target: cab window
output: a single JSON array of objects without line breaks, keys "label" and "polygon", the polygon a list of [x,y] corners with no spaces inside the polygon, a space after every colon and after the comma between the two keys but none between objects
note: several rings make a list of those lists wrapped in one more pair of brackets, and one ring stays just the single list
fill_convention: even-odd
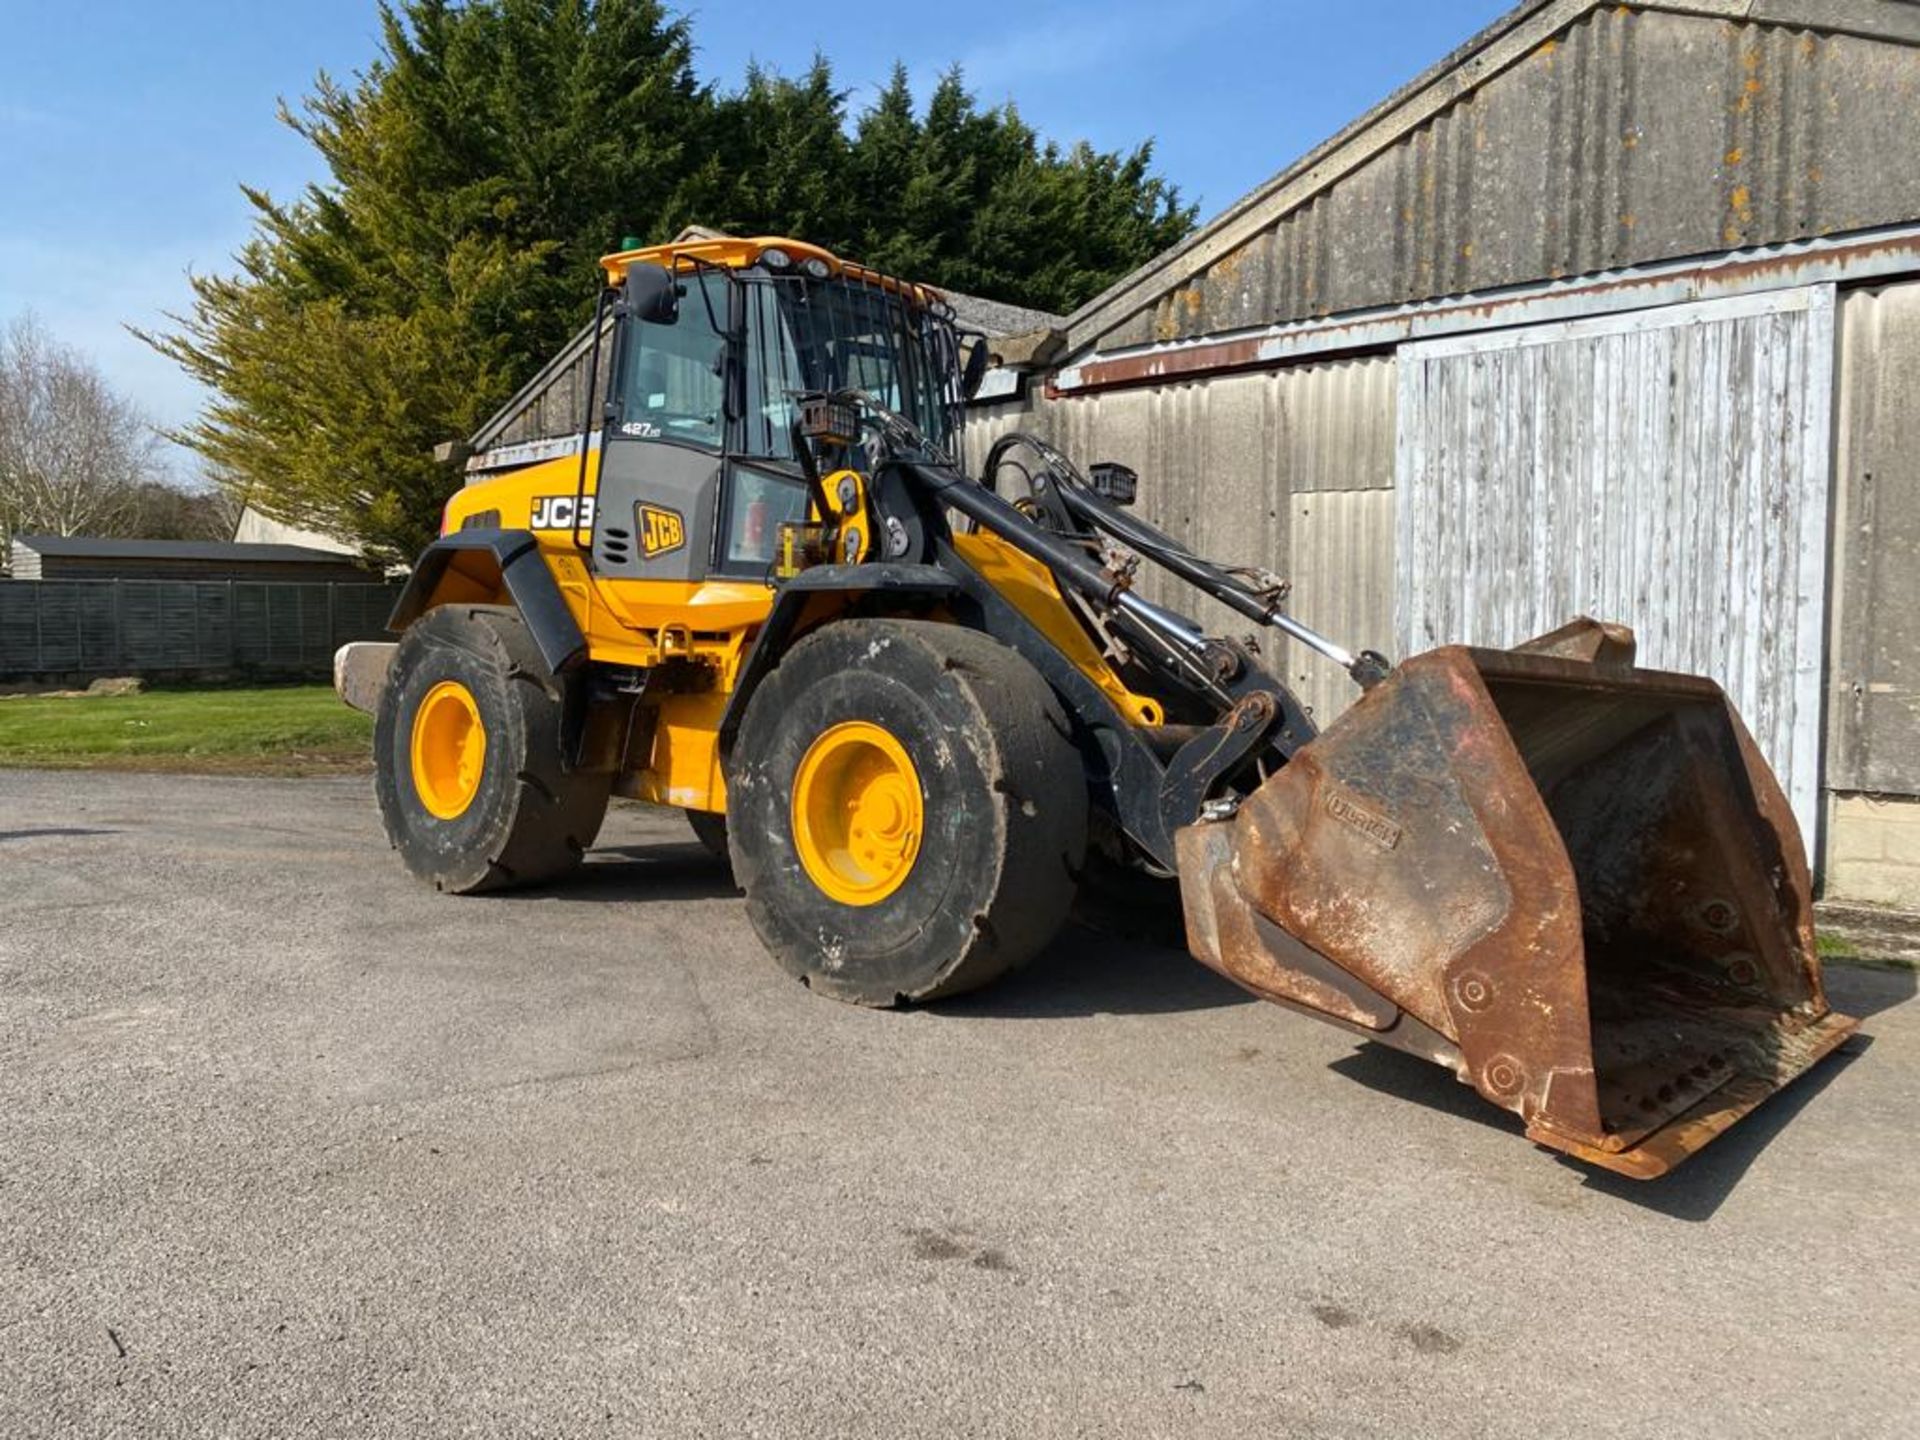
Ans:
[{"label": "cab window", "polygon": [[797,282],[758,282],[747,286],[746,453],[784,459],[795,459],[792,431],[798,393],[811,388],[828,388],[823,380],[805,373],[786,306],[806,303],[807,288]]},{"label": "cab window", "polygon": [[718,450],[722,445],[725,412],[724,335],[715,323],[724,328],[728,298],[725,280],[719,277],[705,275],[688,278],[674,324],[634,323],[629,329],[622,359],[618,435],[630,439],[669,441]]},{"label": "cab window", "polygon": [[808,517],[808,495],[802,483],[798,480],[744,468],[735,470],[732,479],[725,557],[726,566],[759,576],[764,573],[776,558],[779,526],[786,522],[804,522]]}]

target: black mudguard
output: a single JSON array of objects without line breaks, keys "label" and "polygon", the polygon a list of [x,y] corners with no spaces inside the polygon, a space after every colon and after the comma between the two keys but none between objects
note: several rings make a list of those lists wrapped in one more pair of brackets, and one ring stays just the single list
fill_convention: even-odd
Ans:
[{"label": "black mudguard", "polygon": [[532,533],[524,530],[476,529],[455,531],[437,539],[422,552],[386,626],[393,633],[403,631],[436,603],[436,595],[453,559],[462,553],[484,552],[490,555],[503,585],[523,619],[551,673],[558,674],[576,667],[586,659],[587,644]]},{"label": "black mudguard", "polygon": [[722,755],[729,753],[751,695],[787,649],[807,600],[820,592],[866,594],[881,591],[903,595],[950,596],[962,590],[962,583],[944,569],[931,564],[880,564],[826,565],[806,569],[781,584],[768,617],[748,654],[722,718],[719,740]]}]

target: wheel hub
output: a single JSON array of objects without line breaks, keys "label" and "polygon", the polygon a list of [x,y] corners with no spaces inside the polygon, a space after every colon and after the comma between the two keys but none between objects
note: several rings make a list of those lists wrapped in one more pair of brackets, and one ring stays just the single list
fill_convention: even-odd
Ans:
[{"label": "wheel hub", "polygon": [[791,822],[796,849],[807,874],[824,893],[843,903],[862,906],[877,904],[897,891],[911,872],[924,829],[923,796],[916,768],[899,741],[883,728],[865,721],[848,721],[830,727],[813,741],[796,771],[792,797]]},{"label": "wheel hub", "polygon": [[464,684],[449,679],[432,686],[415,712],[410,741],[410,762],[415,789],[423,806],[437,819],[453,820],[467,811],[479,789],[484,764],[486,735],[476,700]]}]

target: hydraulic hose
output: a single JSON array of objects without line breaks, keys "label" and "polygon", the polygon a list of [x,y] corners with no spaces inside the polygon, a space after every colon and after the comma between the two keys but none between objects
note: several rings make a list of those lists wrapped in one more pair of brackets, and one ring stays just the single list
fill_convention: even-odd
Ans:
[{"label": "hydraulic hose", "polygon": [[899,461],[899,466],[930,494],[1045,565],[1060,578],[1106,606],[1118,609],[1191,655],[1203,655],[1209,646],[1207,638],[1183,619],[1135,595],[1075,545],[1059,539],[1034,525],[1026,515],[995,493],[948,468],[915,461]]},{"label": "hydraulic hose", "polygon": [[1277,601],[1251,590],[1225,570],[1197,556],[1149,524],[1125,513],[1087,485],[1069,459],[1044,440],[1023,432],[1011,432],[997,441],[988,456],[988,475],[992,475],[1009,450],[1020,443],[1032,448],[1044,461],[1060,499],[1077,519],[1133,548],[1184,581],[1257,623],[1275,628],[1341,667],[1363,688],[1371,688],[1390,668],[1386,659],[1369,650],[1357,655],[1286,614]]}]

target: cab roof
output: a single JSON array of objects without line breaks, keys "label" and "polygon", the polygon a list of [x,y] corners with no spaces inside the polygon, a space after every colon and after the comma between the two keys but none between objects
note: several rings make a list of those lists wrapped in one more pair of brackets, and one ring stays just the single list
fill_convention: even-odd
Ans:
[{"label": "cab roof", "polygon": [[610,286],[624,281],[626,266],[639,262],[659,264],[677,271],[704,264],[737,270],[757,265],[767,249],[783,250],[796,265],[815,258],[824,262],[833,274],[895,291],[919,307],[943,304],[945,295],[931,287],[887,276],[863,266],[843,260],[823,248],[786,237],[764,236],[747,238],[718,237],[677,240],[663,244],[616,252],[603,257],[600,263]]}]

